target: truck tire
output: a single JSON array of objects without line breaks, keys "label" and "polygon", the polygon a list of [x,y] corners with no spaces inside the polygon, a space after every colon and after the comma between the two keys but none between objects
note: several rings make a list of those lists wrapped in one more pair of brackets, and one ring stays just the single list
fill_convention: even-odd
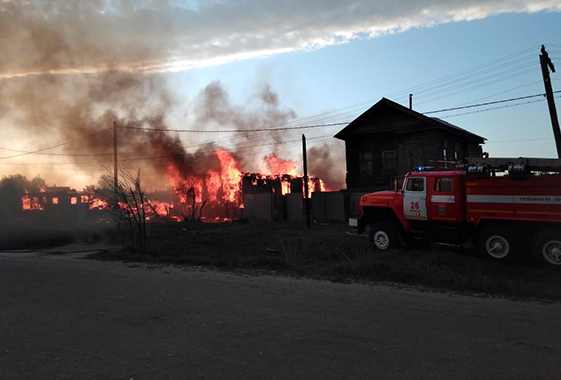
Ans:
[{"label": "truck tire", "polygon": [[369,236],[372,247],[376,250],[381,251],[385,251],[389,249],[394,248],[398,246],[398,233],[396,228],[394,224],[388,221],[379,221],[372,224],[371,227]]},{"label": "truck tire", "polygon": [[518,256],[521,250],[521,241],[517,236],[515,231],[503,225],[495,225],[486,227],[480,234],[478,240],[478,248],[480,252],[486,254],[496,261],[512,261]]},{"label": "truck tire", "polygon": [[534,239],[532,245],[532,253],[534,258],[540,265],[558,269],[561,270],[561,230],[557,229],[551,229],[540,232]]}]

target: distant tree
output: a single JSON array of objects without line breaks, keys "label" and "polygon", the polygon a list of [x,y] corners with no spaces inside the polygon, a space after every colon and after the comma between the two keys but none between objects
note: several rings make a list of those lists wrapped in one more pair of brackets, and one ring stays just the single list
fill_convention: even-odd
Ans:
[{"label": "distant tree", "polygon": [[47,185],[44,179],[39,177],[34,177],[29,183],[28,191],[36,192],[46,188],[48,186]]},{"label": "distant tree", "polygon": [[93,186],[90,186],[93,188],[97,190],[112,190],[114,185],[114,179],[113,175],[109,174],[102,174],[98,181],[97,187]]},{"label": "distant tree", "polygon": [[0,220],[5,221],[13,221],[21,216],[22,210],[22,197],[28,192],[38,192],[41,188],[45,188],[46,184],[44,179],[37,177],[29,181],[24,175],[16,174],[17,175],[4,176],[0,182]]},{"label": "distant tree", "polygon": [[119,178],[117,186],[115,188],[112,176],[105,175],[100,178],[98,193],[109,202],[109,212],[119,228],[123,227],[128,231],[130,247],[134,252],[143,252],[149,243],[146,225],[148,219],[155,211],[155,207],[150,202],[146,196],[146,192],[141,179],[140,170],[133,174],[126,170],[122,169],[119,172]]}]

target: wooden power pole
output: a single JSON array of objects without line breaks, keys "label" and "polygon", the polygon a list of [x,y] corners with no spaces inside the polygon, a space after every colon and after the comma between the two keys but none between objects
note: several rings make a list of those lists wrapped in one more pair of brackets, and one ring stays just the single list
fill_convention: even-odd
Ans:
[{"label": "wooden power pole", "polygon": [[549,72],[549,68],[555,74],[555,68],[545,49],[544,45],[542,45],[541,50],[540,61],[546,94],[554,136],[557,150],[558,158],[561,158],[561,134],[560,129],[553,93]]},{"label": "wooden power pole", "polygon": [[309,198],[308,194],[309,194],[308,174],[307,167],[307,158],[306,139],[304,134],[302,134],[303,154],[303,159],[304,181],[304,200],[305,204],[304,205],[306,217],[306,224],[308,229],[312,228],[311,227],[310,213]]},{"label": "wooden power pole", "polygon": [[114,121],[113,126],[113,135],[114,155],[114,191],[117,191],[118,187],[118,162],[117,141],[117,125],[116,121]]}]

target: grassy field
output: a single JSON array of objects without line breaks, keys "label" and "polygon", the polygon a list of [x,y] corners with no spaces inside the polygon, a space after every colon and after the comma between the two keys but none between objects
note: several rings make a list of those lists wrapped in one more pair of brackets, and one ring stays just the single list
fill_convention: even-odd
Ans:
[{"label": "grassy field", "polygon": [[[315,224],[308,230],[304,223],[256,223],[240,222],[213,224],[191,223],[149,224],[150,244],[144,253],[135,253],[125,248],[118,252],[99,252],[90,257],[95,259],[133,261],[167,264],[204,266],[247,273],[267,273],[343,282],[357,282],[374,283],[389,282],[406,285],[421,286],[435,290],[444,290],[519,298],[534,298],[561,301],[561,272],[537,267],[529,261],[509,264],[493,262],[471,250],[438,246],[424,246],[420,244],[411,247],[383,252],[373,252],[366,237],[353,234],[347,226],[342,224]],[[106,227],[85,227],[77,230],[59,229],[43,229],[3,226],[0,230],[0,250],[37,249],[57,247],[74,242],[88,243],[105,240],[114,245],[126,246],[127,235]]]},{"label": "grassy field", "polygon": [[183,265],[199,265],[231,270],[253,271],[343,282],[357,281],[371,283],[390,282],[407,285],[422,286],[433,289],[504,296],[515,298],[535,298],[561,301],[561,273],[549,269],[539,268],[528,262],[506,264],[493,262],[471,250],[435,246],[427,247],[422,245],[385,252],[373,252],[366,237],[352,234],[345,224],[315,224],[308,230],[304,223],[264,223],[236,222],[223,224],[155,224],[150,226],[150,245],[144,254],[132,253],[125,250],[119,253],[102,252],[91,257],[106,260],[124,260]]},{"label": "grassy field", "polygon": [[71,243],[75,241],[75,233],[71,231],[59,229],[39,229],[27,227],[3,225],[0,225],[0,250],[23,250],[55,247]]}]

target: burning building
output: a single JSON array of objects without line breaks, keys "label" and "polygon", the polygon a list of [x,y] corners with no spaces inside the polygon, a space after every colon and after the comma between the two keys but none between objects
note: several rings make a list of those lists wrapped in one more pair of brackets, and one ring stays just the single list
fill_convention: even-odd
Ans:
[{"label": "burning building", "polygon": [[[178,170],[168,168],[168,174],[176,195],[170,215],[178,215],[183,218],[194,219],[200,218],[205,221],[216,221],[243,218],[260,218],[257,215],[268,215],[262,219],[273,220],[286,220],[286,212],[285,195],[298,193],[302,199],[304,191],[304,177],[296,174],[298,165],[292,161],[279,159],[275,155],[265,156],[263,168],[270,173],[276,170],[289,170],[291,174],[279,174],[245,173],[241,171],[240,166],[232,154],[219,148],[215,153],[221,163],[218,170],[209,169],[204,175],[196,176],[190,176],[186,179],[182,179]],[[316,177],[309,177],[308,186],[310,194],[326,190],[322,180]],[[265,205],[254,205],[256,197],[262,199],[269,199]],[[261,210],[255,215],[255,207],[262,209],[270,210],[270,212]]]},{"label": "burning building", "polygon": [[[263,168],[271,170],[288,170],[293,174],[278,174],[244,173],[234,155],[222,149],[216,149],[214,153],[217,162],[210,161],[211,167],[207,169],[200,167],[197,174],[193,173],[187,174],[170,161],[166,168],[166,174],[173,189],[172,200],[164,201],[153,195],[147,195],[143,202],[148,220],[169,220],[173,221],[194,220],[213,222],[244,218],[252,218],[281,221],[288,219],[287,204],[287,197],[291,194],[300,199],[304,198],[304,177],[296,174],[298,165],[292,161],[280,159],[273,155],[265,157]],[[68,223],[82,221],[107,221],[100,212],[111,208],[113,193],[111,189],[99,192],[89,191],[79,192],[69,187],[47,187],[35,192],[28,192],[21,198],[23,211],[42,220],[60,223]],[[325,191],[325,186],[319,177],[308,177],[309,198],[315,192]],[[126,204],[119,202],[121,208],[126,208]]]},{"label": "burning building", "polygon": [[36,219],[44,223],[67,224],[78,222],[84,222],[91,218],[94,210],[99,210],[105,207],[104,202],[100,199],[96,199],[93,192],[79,192],[69,187],[55,187],[42,188],[35,192],[27,192],[21,198],[22,208],[27,218]]}]

